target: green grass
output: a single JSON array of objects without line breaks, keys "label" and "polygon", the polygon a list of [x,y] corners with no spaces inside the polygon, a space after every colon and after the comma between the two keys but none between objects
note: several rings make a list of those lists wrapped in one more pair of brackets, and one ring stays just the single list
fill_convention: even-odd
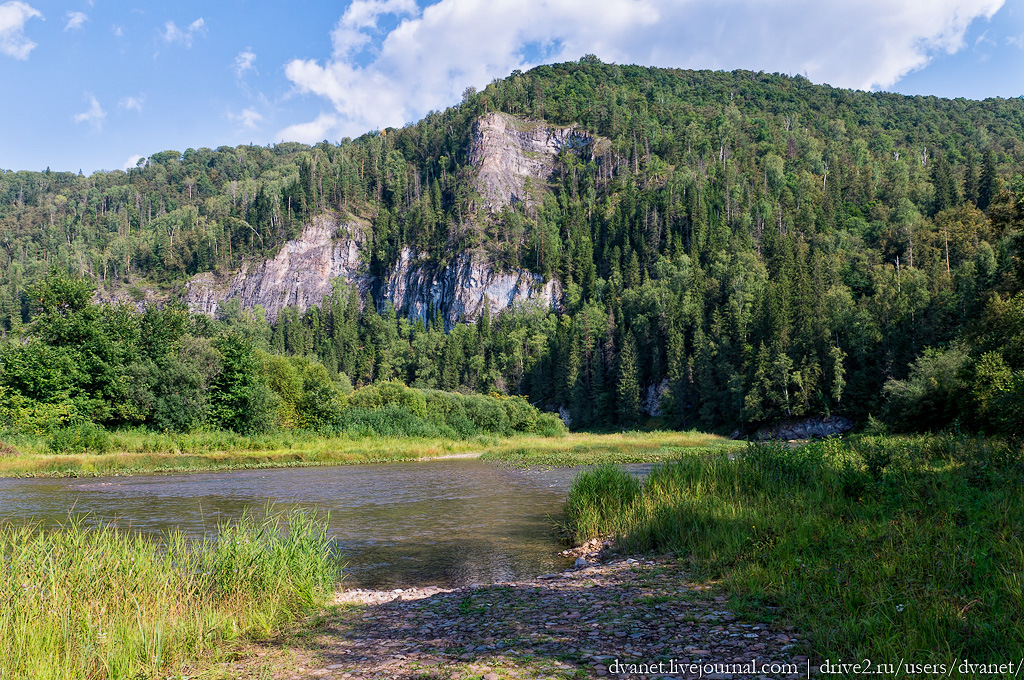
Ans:
[{"label": "green grass", "polygon": [[389,437],[323,436],[308,431],[296,430],[249,436],[223,430],[183,434],[159,433],[137,428],[107,432],[102,449],[56,453],[46,435],[6,434],[0,437],[0,477],[83,476],[119,475],[158,472],[177,472],[410,461],[452,455],[482,454],[483,459],[515,466],[566,466],[612,462],[650,462],[676,457],[682,452],[702,447],[714,449],[736,445],[719,437],[693,432],[638,432],[614,434],[579,433],[550,436],[523,434],[510,436],[478,435],[462,439],[428,438],[393,436]]},{"label": "green grass", "polygon": [[1024,649],[1024,461],[1020,448],[994,440],[950,437],[862,438],[844,442],[829,440],[794,449],[775,444],[751,445],[737,456],[690,457],[656,467],[638,492],[611,471],[600,469],[579,474],[566,506],[570,531],[578,541],[603,533],[617,533],[621,551],[672,551],[689,557],[697,575],[718,579],[738,600],[778,608],[779,613],[809,635],[819,656],[948,662],[955,658],[997,662],[1020,657]]},{"label": "green grass", "polygon": [[498,462],[515,467],[568,467],[592,465],[659,462],[673,459],[685,454],[691,455],[729,450],[744,445],[716,435],[698,432],[655,431],[649,432],[633,431],[607,434],[572,433],[557,437],[522,439],[510,439],[484,453],[481,459]]},{"label": "green grass", "polygon": [[3,677],[37,679],[172,677],[187,675],[232,641],[264,637],[274,633],[286,622],[324,602],[341,574],[324,525],[297,511],[284,520],[276,517],[258,521],[250,517],[222,527],[215,541],[189,541],[181,533],[168,534],[162,542],[137,534],[125,533],[111,527],[87,529],[77,520],[56,531],[7,526],[0,529],[0,559],[5,573],[0,582],[0,667]]}]

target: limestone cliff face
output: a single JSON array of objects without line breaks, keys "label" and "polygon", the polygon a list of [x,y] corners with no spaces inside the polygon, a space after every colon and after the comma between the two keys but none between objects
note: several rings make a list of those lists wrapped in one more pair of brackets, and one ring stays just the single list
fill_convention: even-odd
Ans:
[{"label": "limestone cliff face", "polygon": [[541,276],[525,271],[497,273],[481,254],[467,252],[458,256],[446,267],[438,269],[408,249],[404,249],[381,289],[381,298],[391,302],[400,313],[411,318],[426,318],[435,311],[440,311],[449,327],[461,319],[472,321],[480,317],[486,301],[493,315],[511,305],[533,299],[548,307],[557,306],[562,291],[557,280],[545,282]]},{"label": "limestone cliff face", "polygon": [[477,169],[477,188],[482,198],[484,207],[496,212],[503,207],[522,202],[532,205],[540,201],[555,166],[556,155],[565,148],[582,151],[594,144],[594,138],[575,127],[557,128],[542,122],[523,120],[504,113],[492,113],[484,116],[475,123],[469,153],[470,164]]},{"label": "limestone cliff face", "polygon": [[[272,260],[245,262],[236,274],[220,281],[211,273],[196,276],[186,287],[185,300],[192,309],[214,315],[221,301],[237,299],[246,310],[261,306],[272,322],[287,305],[303,310],[320,303],[332,290],[335,280],[358,288],[362,297],[369,290],[379,308],[390,302],[403,316],[424,318],[440,312],[449,327],[461,320],[474,321],[482,313],[486,299],[493,315],[513,304],[529,301],[557,308],[562,292],[558,280],[548,281],[526,270],[497,272],[484,252],[470,251],[457,254],[442,268],[407,247],[380,278],[370,276],[363,253],[368,243],[369,227],[351,222],[345,224],[330,216],[320,216],[307,226],[298,239],[288,242]],[[494,112],[479,119],[474,126],[469,155],[476,172],[477,188],[483,200],[484,219],[492,219],[501,208],[521,201],[529,205],[542,199],[560,151],[567,148],[586,155],[596,140],[575,127],[557,128],[541,122],[524,120]]]},{"label": "limestone cliff face", "polygon": [[404,316],[425,318],[439,311],[449,328],[460,321],[474,321],[482,314],[486,300],[493,315],[515,303],[533,300],[545,306],[557,306],[562,291],[557,280],[544,282],[541,276],[525,271],[497,272],[482,253],[464,252],[441,269],[409,249],[404,249],[386,277],[381,279],[369,276],[360,257],[364,242],[359,226],[350,224],[341,225],[326,218],[318,218],[298,239],[288,242],[272,260],[244,263],[240,271],[222,282],[209,273],[196,276],[186,287],[185,300],[192,310],[214,315],[221,301],[237,299],[244,309],[263,308],[272,322],[286,306],[295,306],[301,311],[318,304],[331,293],[334,279],[357,287],[362,295],[371,290],[379,307],[389,302]]},{"label": "limestone cliff face", "polygon": [[288,306],[295,306],[302,310],[318,304],[332,291],[332,280],[339,278],[347,284],[354,284],[365,290],[370,281],[360,257],[364,242],[362,226],[355,224],[340,224],[330,217],[318,217],[304,229],[299,239],[287,242],[273,259],[256,262],[244,262],[238,273],[219,283],[213,274],[207,273],[196,276],[186,285],[185,302],[194,310],[214,316],[219,302],[237,298],[244,309],[252,309],[259,305],[265,310],[268,320],[275,320],[280,311]]}]

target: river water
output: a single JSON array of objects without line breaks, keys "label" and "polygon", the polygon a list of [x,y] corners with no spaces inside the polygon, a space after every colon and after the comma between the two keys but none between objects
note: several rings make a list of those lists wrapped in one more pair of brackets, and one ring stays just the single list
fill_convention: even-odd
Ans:
[{"label": "river water", "polygon": [[213,536],[219,523],[236,518],[247,510],[261,516],[268,506],[276,512],[298,507],[329,515],[329,530],[345,558],[345,583],[356,587],[453,586],[529,578],[565,568],[570,561],[557,555],[559,548],[552,521],[560,516],[565,494],[576,471],[569,469],[538,471],[509,470],[475,460],[440,460],[411,463],[236,471],[227,472],[78,479],[0,479],[0,521],[19,523],[27,521],[49,526],[67,521],[70,515],[82,515],[86,524],[116,523],[119,527],[157,535],[174,528],[193,536]]}]

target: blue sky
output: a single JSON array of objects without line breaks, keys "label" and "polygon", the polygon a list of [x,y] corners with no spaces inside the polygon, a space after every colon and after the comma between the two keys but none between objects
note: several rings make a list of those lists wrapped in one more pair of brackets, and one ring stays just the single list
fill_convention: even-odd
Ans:
[{"label": "blue sky", "polygon": [[0,169],[91,171],[123,168],[156,151],[254,143],[335,141],[373,129],[415,121],[428,111],[457,103],[466,86],[480,87],[515,70],[592,53],[609,62],[692,68],[746,69],[807,75],[811,81],[845,87],[975,99],[1024,96],[1024,0],[585,0],[354,0],[348,2],[225,0],[218,2],[125,2],[118,0],[0,0]]}]

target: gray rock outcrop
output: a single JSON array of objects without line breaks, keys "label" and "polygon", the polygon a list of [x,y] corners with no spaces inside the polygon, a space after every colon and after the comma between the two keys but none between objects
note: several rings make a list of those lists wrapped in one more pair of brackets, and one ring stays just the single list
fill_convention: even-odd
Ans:
[{"label": "gray rock outcrop", "polygon": [[853,429],[854,425],[853,421],[843,416],[828,416],[784,421],[758,430],[754,438],[761,441],[778,439],[785,440],[795,440],[815,438],[823,438],[843,434]]},{"label": "gray rock outcrop", "polygon": [[558,280],[545,281],[540,276],[524,270],[497,272],[483,253],[467,251],[454,258],[447,266],[440,268],[411,249],[405,249],[383,280],[369,276],[362,254],[364,246],[363,226],[353,223],[341,223],[328,217],[318,217],[303,232],[300,238],[286,243],[273,259],[245,262],[237,273],[220,281],[211,272],[196,276],[186,285],[185,302],[195,311],[215,316],[220,302],[237,299],[243,309],[264,308],[267,320],[274,321],[285,307],[294,306],[301,311],[319,304],[332,292],[335,281],[358,288],[361,296],[371,290],[379,308],[390,302],[400,314],[413,319],[427,317],[439,312],[449,328],[460,321],[474,321],[482,314],[486,300],[493,315],[514,304],[530,301],[549,307],[557,306],[562,293]]},{"label": "gray rock outcrop", "polygon": [[244,262],[237,273],[221,282],[211,273],[200,274],[187,283],[184,299],[191,309],[214,316],[221,301],[237,299],[244,309],[252,309],[259,305],[264,309],[268,320],[273,321],[284,307],[295,306],[301,310],[319,304],[332,291],[333,281],[339,279],[349,285],[355,284],[365,291],[370,282],[361,255],[364,242],[363,227],[355,223],[341,224],[329,216],[320,216],[304,229],[300,237],[286,243],[275,257],[269,260]]},{"label": "gray rock outcrop", "polygon": [[594,143],[595,138],[575,127],[557,128],[543,122],[526,120],[502,113],[494,112],[481,117],[475,124],[469,151],[470,164],[477,170],[477,188],[482,198],[483,207],[495,212],[506,206],[521,202],[531,206],[541,201],[554,168],[557,154],[565,148],[583,151]]},{"label": "gray rock outcrop", "polygon": [[480,252],[464,252],[442,269],[436,269],[424,258],[419,258],[411,249],[404,249],[380,291],[382,299],[391,302],[401,314],[413,319],[418,317],[427,320],[428,315],[439,311],[449,327],[461,319],[471,321],[480,317],[486,301],[493,315],[512,305],[531,300],[549,307],[556,306],[561,293],[559,282],[553,279],[545,283],[541,276],[525,271],[497,272]]},{"label": "gray rock outcrop", "polygon": [[[493,315],[514,304],[530,301],[556,308],[562,295],[560,284],[525,270],[497,271],[484,251],[466,251],[456,254],[443,268],[410,248],[403,249],[396,261],[378,278],[369,275],[365,253],[370,228],[355,221],[342,222],[330,215],[315,217],[298,238],[287,242],[273,259],[246,261],[233,276],[219,278],[210,272],[196,276],[186,286],[184,300],[194,310],[214,316],[221,302],[237,298],[243,309],[262,307],[268,320],[274,321],[283,309],[292,305],[301,311],[318,304],[331,293],[336,281],[359,288],[361,299],[369,290],[379,308],[390,302],[404,317],[425,319],[439,312],[449,327],[461,320],[472,321],[480,317],[486,303]],[[522,202],[529,206],[541,200],[555,167],[557,154],[565,148],[588,155],[597,139],[574,127],[561,128],[500,113],[490,113],[475,123],[469,150],[470,163],[476,168],[476,187],[482,199],[480,219],[492,219],[502,208]]]}]

